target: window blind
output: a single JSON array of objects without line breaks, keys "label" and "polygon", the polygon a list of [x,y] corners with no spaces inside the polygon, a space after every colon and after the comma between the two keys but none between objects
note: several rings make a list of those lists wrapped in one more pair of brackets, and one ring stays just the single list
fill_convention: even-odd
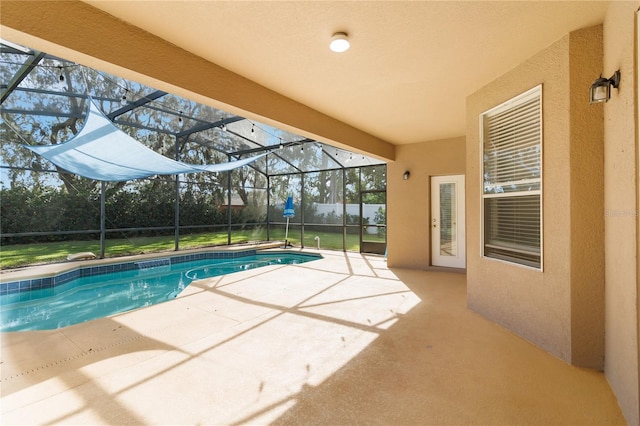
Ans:
[{"label": "window blind", "polygon": [[541,87],[539,86],[481,115],[483,156],[483,256],[512,262],[541,269],[541,236],[542,140]]}]

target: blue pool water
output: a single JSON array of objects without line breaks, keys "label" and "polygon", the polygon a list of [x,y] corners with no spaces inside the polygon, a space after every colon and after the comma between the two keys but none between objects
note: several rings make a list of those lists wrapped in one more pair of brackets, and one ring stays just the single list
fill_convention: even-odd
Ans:
[{"label": "blue pool water", "polygon": [[51,287],[0,295],[0,331],[51,330],[167,301],[173,299],[194,280],[223,275],[269,265],[286,264],[298,264],[321,258],[317,255],[294,253],[268,253],[221,259],[206,259],[173,264],[169,258],[136,263],[139,269],[76,278],[69,282]]}]

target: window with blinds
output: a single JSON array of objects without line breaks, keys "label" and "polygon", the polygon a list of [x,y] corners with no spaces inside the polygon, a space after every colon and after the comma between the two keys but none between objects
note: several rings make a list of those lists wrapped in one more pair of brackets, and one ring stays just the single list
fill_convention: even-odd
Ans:
[{"label": "window with blinds", "polygon": [[542,217],[541,213],[542,183],[542,87],[538,86],[480,115],[481,136],[483,148],[483,256],[533,267],[542,270]]}]

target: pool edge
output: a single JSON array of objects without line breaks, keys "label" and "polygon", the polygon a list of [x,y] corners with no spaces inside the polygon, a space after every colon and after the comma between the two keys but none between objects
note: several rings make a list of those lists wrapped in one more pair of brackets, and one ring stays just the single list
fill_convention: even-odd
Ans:
[{"label": "pool edge", "polygon": [[[258,244],[247,244],[218,247],[211,247],[165,252],[161,252],[109,258],[89,260],[72,261],[43,265],[35,265],[31,267],[12,270],[0,271],[0,295],[10,294],[50,287],[62,284],[72,279],[82,276],[97,275],[104,273],[113,272],[113,268],[117,265],[131,265],[122,267],[118,270],[134,269],[135,262],[147,261],[156,259],[171,258],[173,263],[179,263],[195,259],[199,257],[207,258],[210,253],[212,258],[219,256],[224,258],[225,253],[232,257],[248,255],[247,253],[278,248],[282,243],[278,242]],[[173,259],[179,259],[174,262]]]}]

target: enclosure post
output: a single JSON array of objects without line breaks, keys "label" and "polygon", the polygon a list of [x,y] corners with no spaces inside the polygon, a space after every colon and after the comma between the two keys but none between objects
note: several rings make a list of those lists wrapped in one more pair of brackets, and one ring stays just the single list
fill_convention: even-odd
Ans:
[{"label": "enclosure post", "polygon": [[305,200],[304,195],[304,180],[305,172],[301,173],[301,177],[300,182],[301,180],[300,201],[300,212],[301,234],[301,247],[304,248],[304,226],[305,222],[304,211]]},{"label": "enclosure post", "polygon": [[342,189],[343,209],[343,223],[342,221],[343,227],[343,251],[346,251],[347,229],[347,220],[346,187],[346,169],[342,168],[342,179],[343,185]]},{"label": "enclosure post", "polygon": [[174,224],[174,246],[175,251],[179,251],[179,240],[180,232],[179,234],[180,212],[180,208],[179,197],[180,193],[179,176],[181,175],[176,175],[175,182],[175,193]]},{"label": "enclosure post", "polygon": [[[180,222],[179,217],[180,213],[179,202],[180,188],[179,181],[180,175],[176,173],[175,178],[175,190],[174,213],[174,250],[177,251],[179,250],[179,224]],[[175,140],[175,154],[174,159],[179,162],[180,152],[180,142],[178,137],[176,135]]]},{"label": "enclosure post", "polygon": [[362,168],[358,168],[358,189],[359,211],[359,216],[358,220],[359,230],[358,234],[359,236],[359,252],[362,253],[363,231],[363,224],[362,217],[363,213],[362,202]]},{"label": "enclosure post", "polygon": [[100,257],[101,259],[105,257],[105,245],[106,223],[106,182],[101,180],[101,193],[100,226]]},{"label": "enclosure post", "polygon": [[[228,173],[228,245],[231,245],[231,234],[232,230],[231,228],[232,224],[231,203],[231,199],[232,197],[231,192],[231,188],[232,170],[229,170]],[[229,161],[231,161],[231,159],[229,156]]]},{"label": "enclosure post", "polygon": [[268,174],[268,168],[267,171],[267,212],[266,225],[267,237],[267,241],[270,241],[270,177]]}]

